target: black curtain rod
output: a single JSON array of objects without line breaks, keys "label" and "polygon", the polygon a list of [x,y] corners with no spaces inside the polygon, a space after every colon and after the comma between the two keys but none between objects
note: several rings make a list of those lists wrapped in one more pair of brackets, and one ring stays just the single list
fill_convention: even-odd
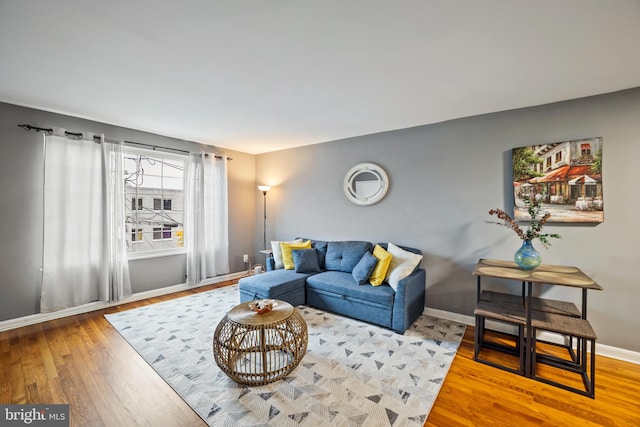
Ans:
[{"label": "black curtain rod", "polygon": [[[150,147],[154,150],[159,149],[164,150],[168,150],[187,154],[191,153],[189,151],[167,147],[163,147],[149,144],[125,140],[124,143],[148,147]],[[43,128],[34,126],[27,124],[18,124],[18,126],[28,131],[30,130],[34,130],[37,132],[41,131],[49,133],[53,133],[53,128]],[[65,134],[68,136],[73,136],[81,138],[83,134],[80,132],[71,132],[65,130]],[[221,159],[224,157],[220,155],[214,155],[215,158]],[[94,135],[94,139],[99,139],[99,136]],[[227,156],[227,160],[233,160],[233,159]]]}]

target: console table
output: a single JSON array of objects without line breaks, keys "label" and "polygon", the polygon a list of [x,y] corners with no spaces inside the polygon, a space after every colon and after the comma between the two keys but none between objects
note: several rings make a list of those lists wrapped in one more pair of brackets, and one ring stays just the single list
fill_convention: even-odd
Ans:
[{"label": "console table", "polygon": [[[514,262],[480,258],[472,274],[477,276],[477,305],[474,313],[476,317],[476,328],[474,360],[524,375],[572,391],[594,398],[595,350],[596,335],[587,318],[587,290],[602,290],[601,286],[576,267],[544,264],[532,270],[522,270]],[[518,332],[515,348],[511,349],[500,345],[490,346],[484,342],[485,319],[511,324],[517,326]],[[571,357],[569,361],[549,355],[536,354],[536,332],[540,330],[549,331],[569,338],[568,350]],[[573,287],[582,291],[581,310],[572,303],[533,297],[533,284],[542,284]],[[580,374],[586,390],[577,389],[536,375],[536,366],[538,362]],[[480,359],[480,352],[484,346],[517,355],[520,364],[518,369],[507,368],[495,363]],[[507,294],[482,290],[481,278],[488,277],[518,281],[522,284],[520,294]],[[573,338],[577,339],[577,354],[572,353]],[[587,360],[587,343],[590,343],[591,356],[589,364]]]}]

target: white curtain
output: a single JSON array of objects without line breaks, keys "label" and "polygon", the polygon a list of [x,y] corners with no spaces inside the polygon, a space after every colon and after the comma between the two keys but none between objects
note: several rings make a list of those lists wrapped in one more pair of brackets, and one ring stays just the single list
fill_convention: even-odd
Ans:
[{"label": "white curtain", "polygon": [[[45,141],[43,270],[41,297],[41,312],[49,312],[71,307],[98,300],[109,301],[120,298],[131,293],[125,254],[116,255],[125,237],[122,229],[124,222],[115,226],[116,217],[123,218],[124,212],[123,188],[116,190],[117,186],[124,187],[123,175],[114,176],[118,156],[113,144],[96,143],[92,134],[85,135],[83,140],[66,138],[62,129],[58,131],[58,135],[46,136]],[[122,214],[116,213],[118,202],[122,209]],[[121,196],[119,201],[114,200],[119,191]],[[121,238],[115,235],[122,232]]]},{"label": "white curtain", "polygon": [[102,155],[104,166],[105,188],[104,194],[105,204],[105,260],[108,276],[106,286],[100,294],[101,300],[118,301],[132,294],[126,246],[124,177],[123,168],[124,147],[122,141],[114,142],[106,142],[102,135]]},{"label": "white curtain", "polygon": [[227,161],[225,156],[218,158],[210,154],[200,153],[191,153],[187,164],[185,176],[185,244],[187,248],[187,284],[194,285],[207,278],[229,273],[228,226]]}]

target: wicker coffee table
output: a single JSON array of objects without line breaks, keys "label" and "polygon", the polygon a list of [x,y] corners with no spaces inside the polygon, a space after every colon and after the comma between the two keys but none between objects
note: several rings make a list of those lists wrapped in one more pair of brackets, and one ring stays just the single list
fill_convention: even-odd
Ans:
[{"label": "wicker coffee table", "polygon": [[277,300],[277,306],[268,313],[258,314],[251,310],[248,302],[237,305],[226,314],[215,330],[213,341],[213,352],[215,360],[221,370],[236,382],[247,385],[262,385],[282,379],[297,367],[306,352],[308,340],[307,324],[298,311],[291,304]]}]

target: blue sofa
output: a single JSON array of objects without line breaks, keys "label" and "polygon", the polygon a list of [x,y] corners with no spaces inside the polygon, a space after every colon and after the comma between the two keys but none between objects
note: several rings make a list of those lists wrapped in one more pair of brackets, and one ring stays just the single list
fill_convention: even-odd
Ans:
[{"label": "blue sofa", "polygon": [[[328,242],[309,239],[317,254],[319,271],[301,272],[295,270],[275,269],[273,259],[269,258],[267,264],[267,272],[243,278],[239,281],[240,297],[241,302],[269,298],[286,301],[293,305],[307,305],[385,327],[403,334],[423,312],[425,304],[425,291],[426,271],[418,265],[408,276],[398,281],[395,291],[387,282],[377,286],[358,283],[352,274],[353,270],[366,252],[372,252],[374,247],[372,243],[364,241],[348,241]],[[398,246],[404,250],[422,256],[420,249]],[[387,244],[378,244],[386,250]]]}]

